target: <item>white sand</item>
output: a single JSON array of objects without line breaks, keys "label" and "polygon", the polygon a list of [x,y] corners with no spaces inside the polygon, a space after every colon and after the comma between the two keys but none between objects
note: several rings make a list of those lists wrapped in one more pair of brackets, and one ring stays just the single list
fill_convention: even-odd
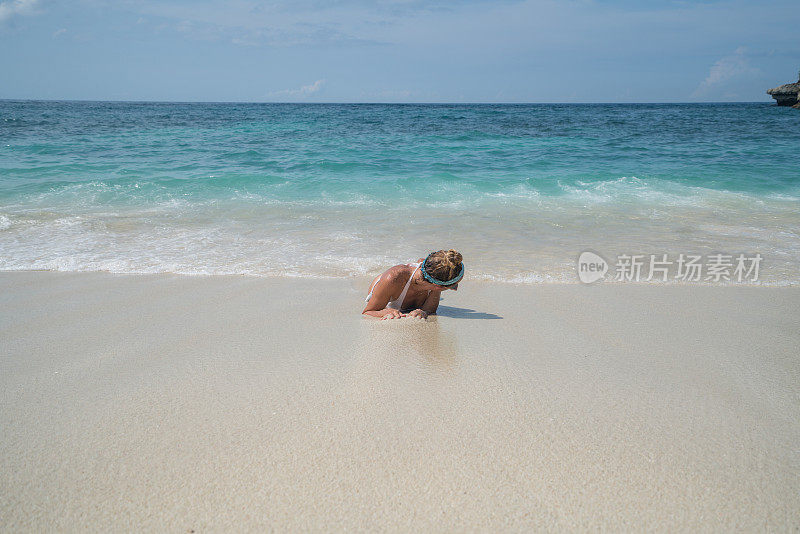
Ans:
[{"label": "white sand", "polygon": [[795,530],[800,523],[800,288],[771,288],[463,284],[435,321],[375,321],[359,317],[366,282],[41,273],[0,273],[0,531],[21,530],[297,530],[480,531],[515,530]]}]

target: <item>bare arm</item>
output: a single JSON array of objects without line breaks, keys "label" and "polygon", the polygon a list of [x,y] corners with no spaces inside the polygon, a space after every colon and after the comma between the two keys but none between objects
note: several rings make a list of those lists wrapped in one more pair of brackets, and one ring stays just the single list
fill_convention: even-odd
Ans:
[{"label": "bare arm", "polygon": [[441,292],[435,291],[431,291],[423,304],[417,309],[412,311],[407,315],[414,317],[419,317],[425,319],[428,315],[435,314],[438,308],[439,302],[440,302]]},{"label": "bare arm", "polygon": [[397,278],[392,268],[382,274],[380,278],[375,284],[372,290],[372,295],[361,314],[381,318],[390,318],[403,317],[406,315],[394,309],[386,307],[397,287]]}]

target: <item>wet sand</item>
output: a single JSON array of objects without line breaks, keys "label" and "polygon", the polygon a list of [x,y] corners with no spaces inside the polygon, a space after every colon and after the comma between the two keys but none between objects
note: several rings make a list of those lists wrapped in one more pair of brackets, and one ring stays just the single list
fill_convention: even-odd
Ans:
[{"label": "wet sand", "polygon": [[378,530],[382,531],[613,530],[792,530],[800,520],[800,288],[556,284],[525,286],[467,283],[444,299],[440,315],[433,320],[380,321],[359,317],[366,281],[0,272],[0,530]]}]

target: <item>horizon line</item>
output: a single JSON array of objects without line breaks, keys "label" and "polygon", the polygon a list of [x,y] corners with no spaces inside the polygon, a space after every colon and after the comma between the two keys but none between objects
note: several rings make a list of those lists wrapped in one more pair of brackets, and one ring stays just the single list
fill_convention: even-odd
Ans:
[{"label": "horizon line", "polygon": [[479,101],[471,102],[448,102],[444,101],[434,102],[407,102],[377,101],[373,102],[357,101],[280,101],[194,100],[121,100],[75,99],[48,99],[26,98],[0,98],[0,102],[49,102],[80,103],[115,103],[148,104],[250,104],[283,105],[616,105],[693,104],[773,104],[773,102],[765,100],[753,101],[683,101],[639,102],[604,101],[588,102],[483,102]]}]

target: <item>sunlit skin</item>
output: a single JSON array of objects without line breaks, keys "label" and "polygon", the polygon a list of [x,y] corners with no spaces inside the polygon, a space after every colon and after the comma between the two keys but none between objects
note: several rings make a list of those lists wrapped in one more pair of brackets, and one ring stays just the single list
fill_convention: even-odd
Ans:
[{"label": "sunlit skin", "polygon": [[[442,286],[431,283],[425,280],[420,270],[415,271],[415,266],[403,265],[395,265],[371,281],[370,288],[380,279],[364,309],[362,314],[380,318],[381,320],[405,317],[416,317],[424,319],[430,315],[436,313],[442,292],[446,290],[457,290],[459,283],[449,286]],[[398,298],[413,272],[413,277],[403,303],[404,310],[411,310],[406,312],[386,307],[389,302]],[[421,257],[418,262],[425,261]]]}]

